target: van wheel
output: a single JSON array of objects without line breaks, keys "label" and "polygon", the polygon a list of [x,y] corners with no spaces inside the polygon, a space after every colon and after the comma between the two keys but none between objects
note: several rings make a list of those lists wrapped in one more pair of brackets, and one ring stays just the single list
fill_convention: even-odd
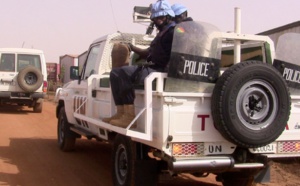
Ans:
[{"label": "van wheel", "polygon": [[121,186],[134,185],[134,176],[135,172],[134,167],[134,161],[136,160],[134,142],[132,142],[130,138],[121,135],[117,135],[114,141],[114,143],[112,153],[112,164],[113,170],[112,168],[113,174],[112,172],[113,178],[113,182],[115,186]]},{"label": "van wheel", "polygon": [[217,82],[213,91],[212,98],[212,115],[216,129],[221,133],[223,137],[235,144],[246,148],[263,146],[275,141],[283,131],[289,118],[291,102],[287,84],[279,72],[272,66],[268,64],[256,61],[245,61],[232,66],[224,72]]},{"label": "van wheel", "polygon": [[20,71],[17,77],[17,81],[19,85],[24,91],[29,92],[33,92],[40,88],[43,82],[43,76],[40,70],[37,68],[33,66],[28,66]]},{"label": "van wheel", "polygon": [[39,102],[36,102],[34,106],[33,111],[36,113],[41,113],[42,112],[43,102],[43,101]]},{"label": "van wheel", "polygon": [[58,120],[57,130],[58,144],[60,149],[65,152],[74,150],[76,139],[75,134],[74,132],[70,130],[70,124],[68,123],[64,107],[63,106],[60,110]]}]

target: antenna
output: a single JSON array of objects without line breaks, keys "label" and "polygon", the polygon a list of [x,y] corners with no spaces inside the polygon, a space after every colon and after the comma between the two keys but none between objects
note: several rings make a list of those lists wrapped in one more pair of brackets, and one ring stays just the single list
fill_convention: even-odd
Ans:
[{"label": "antenna", "polygon": [[119,31],[118,27],[115,16],[113,8],[112,1],[110,0],[110,4],[113,16],[113,18],[117,31]]}]

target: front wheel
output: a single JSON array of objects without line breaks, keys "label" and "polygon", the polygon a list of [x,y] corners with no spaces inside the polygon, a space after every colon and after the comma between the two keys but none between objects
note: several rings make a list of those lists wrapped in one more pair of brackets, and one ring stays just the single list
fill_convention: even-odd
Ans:
[{"label": "front wheel", "polygon": [[70,130],[70,124],[68,123],[64,107],[63,106],[60,110],[58,119],[57,132],[57,136],[59,148],[63,151],[65,151],[65,152],[74,150],[76,139],[76,138],[73,134],[74,132]]}]

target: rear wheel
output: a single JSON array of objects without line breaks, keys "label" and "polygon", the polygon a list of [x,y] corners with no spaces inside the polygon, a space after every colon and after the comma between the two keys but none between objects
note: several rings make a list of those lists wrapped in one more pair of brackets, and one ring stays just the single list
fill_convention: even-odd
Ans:
[{"label": "rear wheel", "polygon": [[42,112],[43,102],[44,101],[39,101],[41,102],[36,102],[34,106],[33,111],[37,113],[41,113]]},{"label": "rear wheel", "polygon": [[76,139],[75,134],[74,132],[70,130],[70,124],[68,123],[64,107],[63,106],[60,110],[59,115],[57,129],[58,144],[60,149],[63,151],[70,151],[74,150]]},{"label": "rear wheel", "polygon": [[113,182],[115,186],[126,186],[137,185],[150,186],[157,185],[158,179],[159,168],[156,159],[150,159],[148,155],[149,147],[137,142],[132,141],[129,137],[118,134],[115,138],[114,141],[112,154]]},{"label": "rear wheel", "polygon": [[221,176],[221,181],[223,185],[224,186],[235,186],[233,185],[240,186],[251,186],[255,183],[254,180],[254,174],[249,174],[246,172],[231,172],[229,173],[223,173]]},{"label": "rear wheel", "polygon": [[131,141],[130,138],[121,135],[117,135],[114,141],[112,157],[113,173],[113,182],[115,186],[127,186],[134,185],[134,172],[135,174],[134,165],[134,161],[136,160],[135,153],[134,142]]}]

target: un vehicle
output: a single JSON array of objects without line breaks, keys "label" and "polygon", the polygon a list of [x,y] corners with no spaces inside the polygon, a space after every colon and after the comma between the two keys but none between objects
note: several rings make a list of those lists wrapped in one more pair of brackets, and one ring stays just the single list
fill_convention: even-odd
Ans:
[{"label": "un vehicle", "polygon": [[0,102],[1,106],[8,104],[14,104],[22,106],[27,106],[33,108],[33,112],[41,113],[42,111],[43,101],[46,95],[47,91],[47,74],[46,63],[43,51],[42,50],[19,48],[1,48],[0,51]]},{"label": "un vehicle", "polygon": [[[88,139],[94,139],[110,142],[112,146],[112,156],[113,181],[114,185],[155,185],[158,181],[159,175],[165,174],[174,175],[181,173],[189,173],[199,176],[205,176],[209,174],[215,174],[217,179],[225,185],[249,185],[269,178],[269,161],[275,158],[284,158],[299,157],[300,143],[299,117],[300,111],[299,60],[300,34],[288,34],[281,37],[275,50],[273,42],[266,36],[251,35],[236,33],[222,33],[214,25],[195,21],[182,23],[176,26],[175,30],[169,69],[169,73],[150,73],[142,85],[136,85],[135,111],[136,117],[127,128],[122,128],[103,122],[102,118],[112,116],[116,111],[110,87],[109,76],[112,66],[111,52],[115,43],[129,43],[142,48],[148,47],[153,37],[141,34],[114,33],[97,39],[90,45],[87,58],[78,78],[76,74],[79,68],[72,67],[70,75],[76,79],[57,91],[57,106],[56,115],[58,119],[58,143],[61,150],[70,151],[74,149],[76,139],[84,136]],[[136,54],[130,54],[130,65],[138,64]],[[138,127],[132,127],[136,121]]]}]

